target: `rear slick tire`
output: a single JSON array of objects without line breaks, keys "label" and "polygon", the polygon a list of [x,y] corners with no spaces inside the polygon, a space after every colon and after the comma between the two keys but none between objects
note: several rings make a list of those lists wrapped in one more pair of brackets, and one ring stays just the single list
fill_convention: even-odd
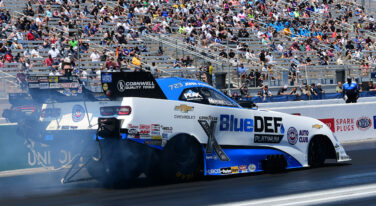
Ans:
[{"label": "rear slick tire", "polygon": [[162,152],[160,160],[157,171],[153,172],[153,179],[157,178],[165,182],[186,182],[190,181],[195,180],[202,176],[203,161],[202,148],[200,144],[196,140],[196,139],[188,135],[180,135],[170,140]]},{"label": "rear slick tire", "polygon": [[138,151],[136,143],[129,141],[125,141],[108,139],[101,143],[102,151],[102,156],[101,160],[97,161],[91,159],[87,166],[86,165],[87,170],[92,177],[100,182],[104,187],[111,188],[123,188],[127,187],[133,183],[143,170],[141,165],[142,159],[140,155],[141,151]]}]

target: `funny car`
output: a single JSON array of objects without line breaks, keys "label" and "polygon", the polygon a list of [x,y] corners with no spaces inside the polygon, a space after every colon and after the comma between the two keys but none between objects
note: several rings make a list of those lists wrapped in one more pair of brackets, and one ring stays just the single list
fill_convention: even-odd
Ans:
[{"label": "funny car", "polygon": [[[328,127],[324,123],[312,118],[256,109],[246,109],[220,91],[205,83],[196,80],[172,77],[155,79],[151,73],[143,72],[102,72],[100,83],[102,98],[96,98],[83,87],[84,83],[77,79],[58,77],[42,77],[34,78],[28,83],[30,96],[39,101],[40,107],[33,117],[25,121],[19,121],[19,131],[30,141],[39,142],[52,148],[57,148],[57,156],[50,161],[62,164],[62,160],[71,159],[68,163],[86,168],[92,177],[102,182],[112,184],[119,182],[126,182],[136,178],[142,173],[154,180],[178,181],[188,181],[204,175],[229,175],[267,171],[279,171],[287,169],[306,167],[318,167],[324,164],[326,159],[335,159],[338,163],[350,160],[344,149]],[[68,157],[62,150],[71,152]]]}]

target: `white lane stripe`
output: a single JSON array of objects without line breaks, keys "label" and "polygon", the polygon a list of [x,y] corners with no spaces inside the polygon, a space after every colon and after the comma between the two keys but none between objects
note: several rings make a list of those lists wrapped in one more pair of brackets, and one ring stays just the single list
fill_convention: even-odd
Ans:
[{"label": "white lane stripe", "polygon": [[49,168],[29,168],[27,169],[20,169],[16,170],[2,171],[0,173],[0,177],[4,177],[19,176],[24,175],[37,174],[41,173],[50,172]]},{"label": "white lane stripe", "polygon": [[313,192],[309,192],[300,194],[283,196],[267,198],[255,200],[243,201],[237,202],[233,202],[226,204],[219,204],[223,206],[233,205],[240,206],[263,205],[304,205],[318,203],[339,201],[340,200],[346,200],[376,196],[376,184],[366,184],[368,185],[354,186],[343,188],[339,188],[324,190]]}]

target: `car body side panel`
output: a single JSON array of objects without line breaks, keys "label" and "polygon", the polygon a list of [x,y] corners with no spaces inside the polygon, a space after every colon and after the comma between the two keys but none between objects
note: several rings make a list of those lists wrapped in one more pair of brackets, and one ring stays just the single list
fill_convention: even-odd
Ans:
[{"label": "car body side panel", "polygon": [[[213,137],[230,159],[229,161],[215,160],[216,152],[212,151],[212,159],[205,157],[206,172],[234,166],[241,166],[254,164],[257,172],[260,168],[260,160],[265,159],[267,155],[284,154],[288,162],[288,168],[294,168],[308,165],[307,151],[310,140],[316,135],[325,135],[331,140],[338,153],[338,161],[345,160],[346,154],[340,144],[334,137],[329,128],[323,123],[312,118],[297,116],[276,112],[216,106],[180,101],[144,98],[127,97],[119,101],[93,102],[76,102],[53,104],[55,108],[61,108],[61,115],[57,118],[41,118],[41,120],[50,122],[46,130],[62,130],[74,126],[74,130],[97,129],[97,120],[100,116],[100,107],[107,106],[130,106],[132,110],[130,115],[120,116],[105,116],[109,117],[115,117],[122,120],[121,128],[128,129],[128,139],[161,149],[167,144],[169,139],[173,138],[180,134],[188,134],[194,137],[202,145],[208,145],[208,134],[199,122],[206,122],[209,126],[214,120],[215,124]],[[222,173],[207,172],[211,175],[217,175]],[[235,149],[227,149],[226,146],[231,146]],[[246,149],[242,147],[251,147],[251,149]]]}]

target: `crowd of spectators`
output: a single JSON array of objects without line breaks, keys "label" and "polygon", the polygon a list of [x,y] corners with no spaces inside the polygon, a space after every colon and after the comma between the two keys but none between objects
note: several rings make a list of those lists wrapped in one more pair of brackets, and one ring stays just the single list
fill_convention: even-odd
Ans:
[{"label": "crowd of spectators", "polygon": [[[120,0],[116,1],[56,0],[47,1],[27,0],[21,12],[13,13],[6,9],[6,5],[0,5],[0,68],[9,63],[19,63],[19,67],[24,70],[40,66],[48,67],[50,74],[64,75],[63,64],[69,63],[77,74],[83,73],[77,64],[84,55],[91,60],[94,69],[86,68],[88,73],[98,74],[98,70],[118,70],[131,67],[134,58],[140,59],[141,53],[151,51],[146,44],[129,47],[127,43],[139,40],[145,34],[173,34],[184,39],[186,43],[203,49],[234,44],[234,48],[217,49],[217,55],[226,61],[235,62],[237,66],[236,72],[242,83],[247,82],[243,87],[251,85],[263,88],[261,96],[269,95],[264,80],[279,78],[275,75],[279,68],[277,62],[281,59],[288,60],[289,78],[294,82],[302,65],[331,65],[354,64],[359,66],[360,75],[366,76],[375,68],[376,56],[371,54],[376,47],[376,39],[372,34],[376,28],[373,16],[366,13],[365,9],[349,1],[319,0],[308,1],[300,0],[275,0],[271,1],[261,0],[218,0],[192,1],[158,0],[152,1],[142,0],[128,1]],[[171,67],[179,69],[192,65],[193,59],[185,57],[174,61]],[[318,86],[308,85],[301,90],[312,95],[319,95],[323,92]],[[263,50],[254,50],[243,38],[254,38],[263,45]],[[89,38],[98,38],[98,45],[88,41]],[[213,65],[207,78],[209,82],[213,71]],[[249,69],[248,65],[256,65],[258,69]],[[37,42],[35,47],[30,47],[30,42]],[[100,66],[94,67],[96,61]]]}]

